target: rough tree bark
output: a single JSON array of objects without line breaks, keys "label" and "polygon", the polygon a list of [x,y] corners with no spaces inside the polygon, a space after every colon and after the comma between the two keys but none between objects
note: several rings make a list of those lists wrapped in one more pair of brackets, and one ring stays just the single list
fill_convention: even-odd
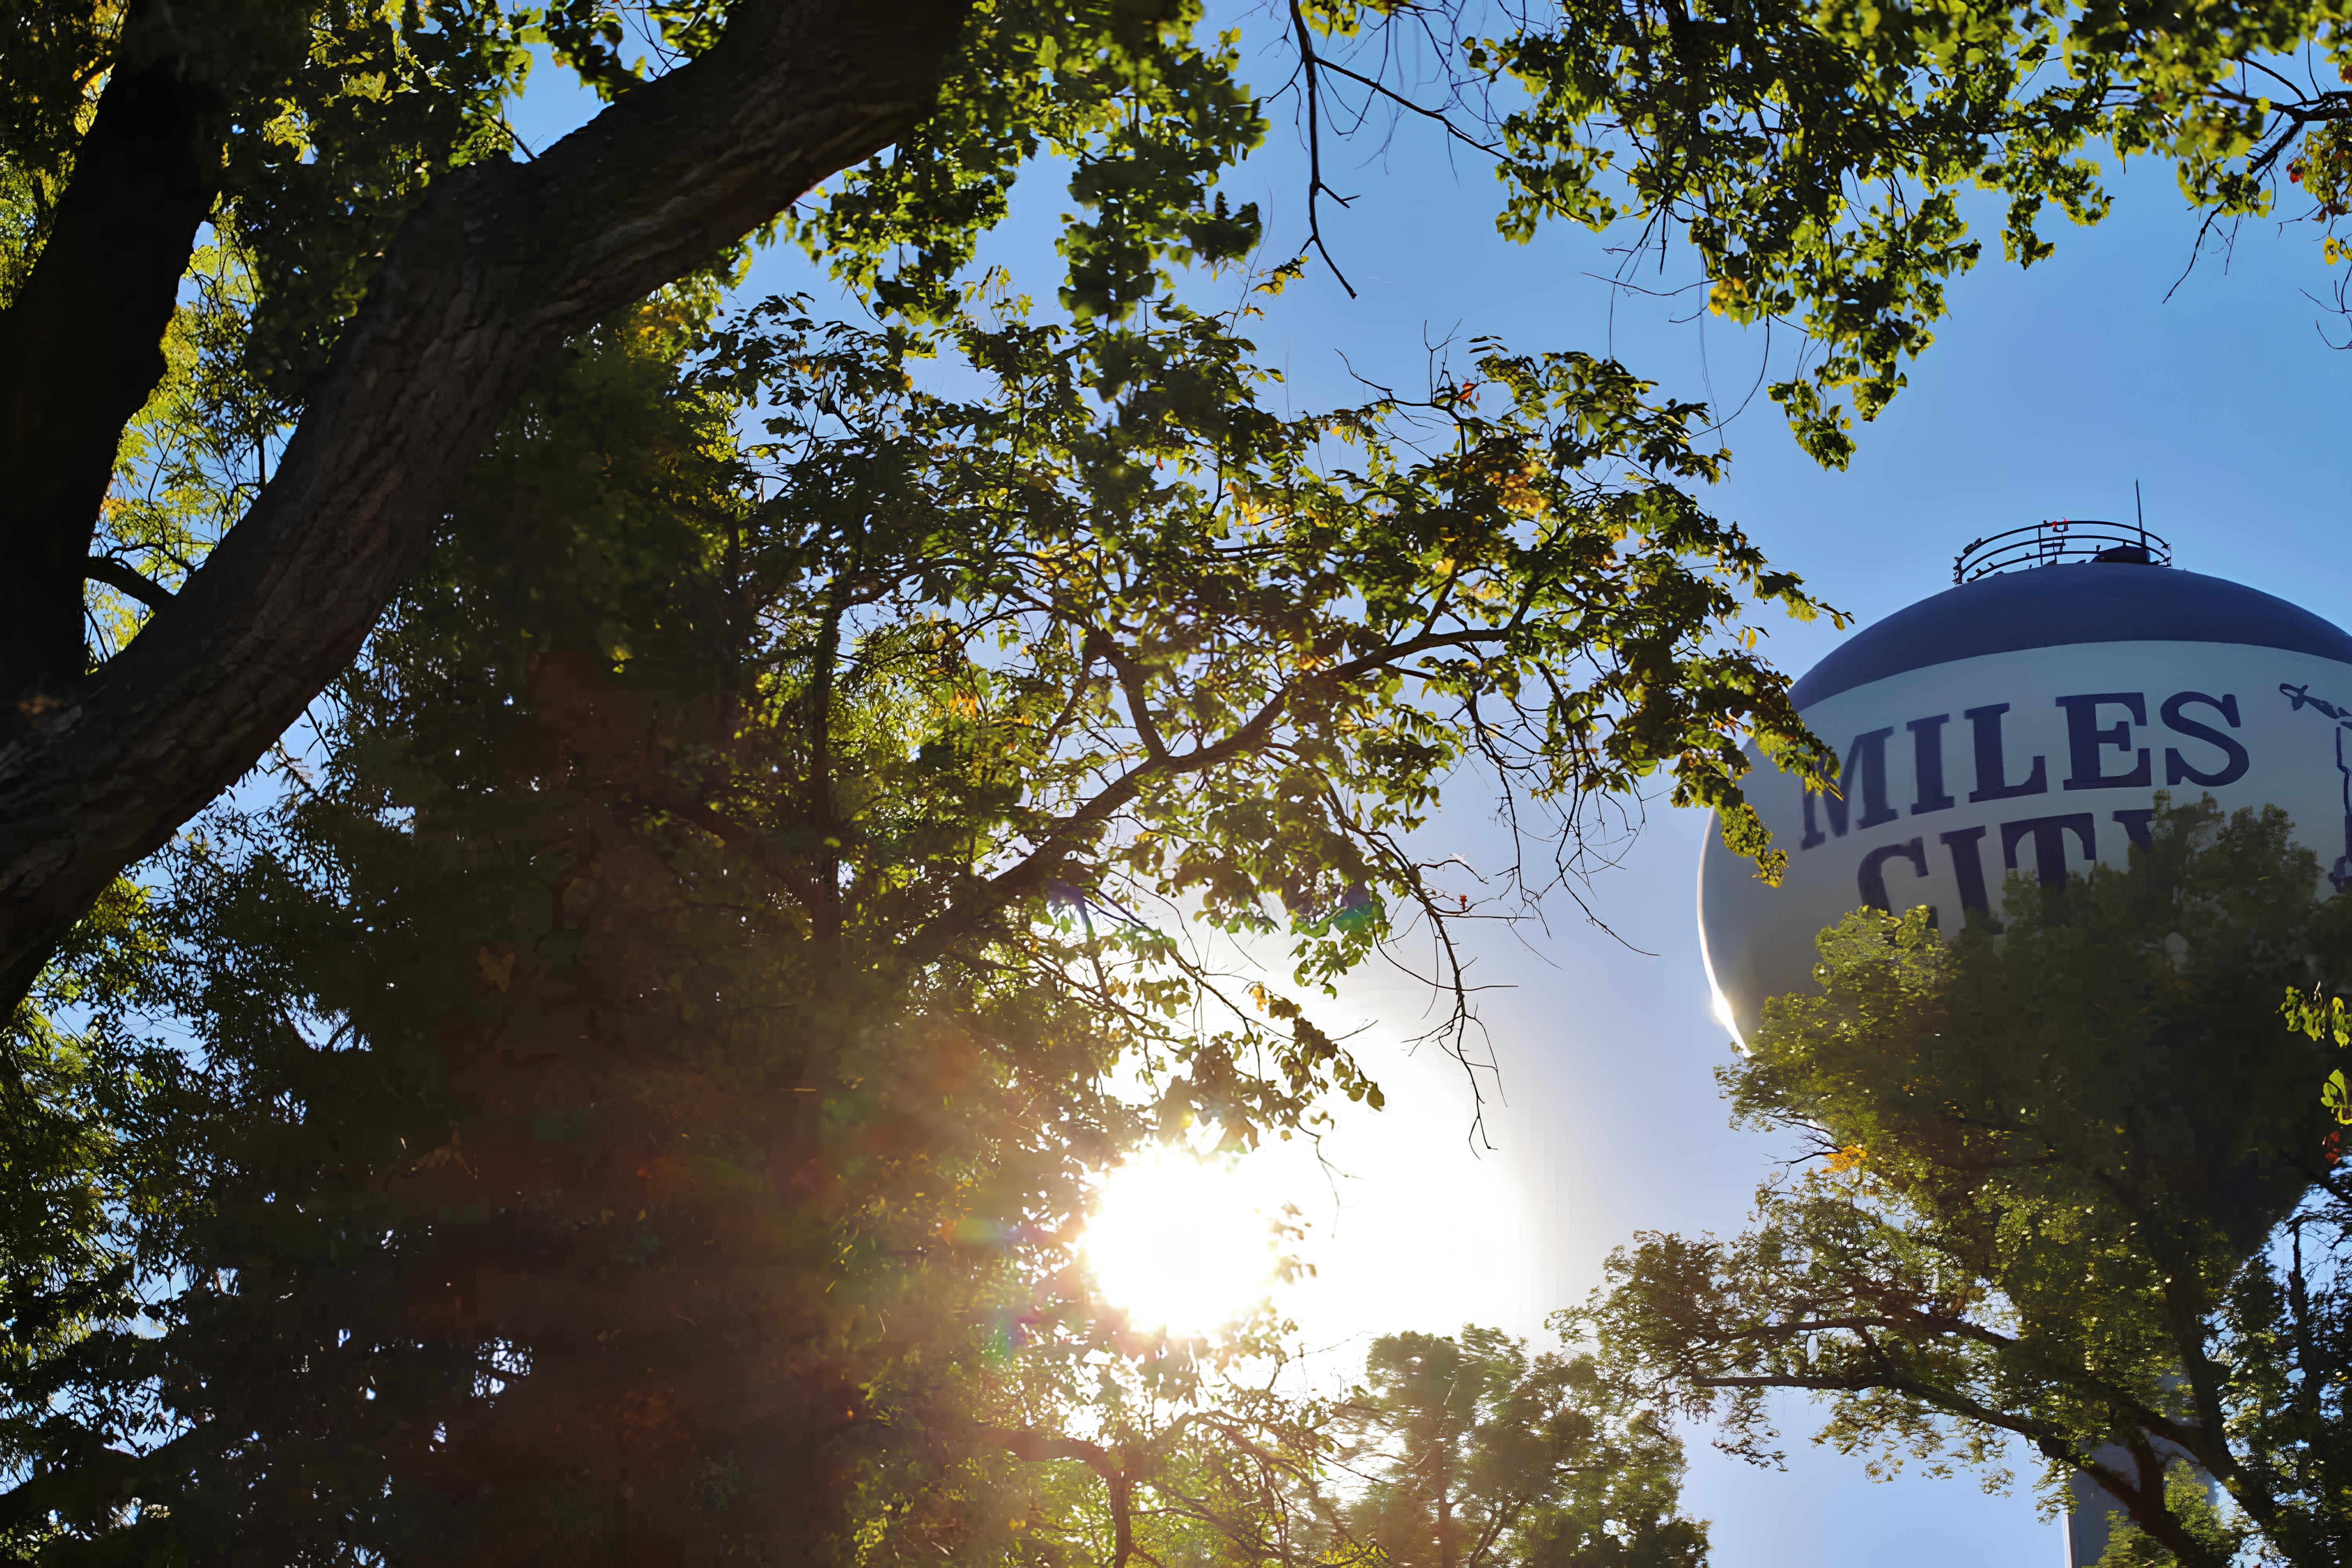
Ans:
[{"label": "rough tree bark", "polygon": [[882,8],[844,0],[767,0],[736,5],[723,38],[696,61],[634,90],[532,163],[476,164],[440,183],[403,227],[264,493],[174,599],[101,671],[0,755],[0,1004],[21,998],[63,933],[104,888],[246,772],[352,658],[431,537],[442,499],[493,431],[532,372],[570,334],[692,268],[837,172],[892,143],[929,109],[967,0],[926,0]]}]

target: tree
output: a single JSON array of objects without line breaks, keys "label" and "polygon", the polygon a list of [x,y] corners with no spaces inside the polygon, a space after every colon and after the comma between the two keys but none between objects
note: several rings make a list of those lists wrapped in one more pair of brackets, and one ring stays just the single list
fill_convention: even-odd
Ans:
[{"label": "tree", "polygon": [[[1668,769],[1685,798],[1723,800],[1749,726],[1817,768],[1780,683],[1734,635],[1748,605],[1811,605],[1671,481],[1710,471],[1689,408],[1591,359],[1486,360],[1486,393],[1285,419],[1262,410],[1233,323],[1167,308],[1134,330],[962,318],[933,335],[827,326],[780,300],[709,336],[682,302],[578,339],[460,494],[446,541],[334,697],[316,779],[289,757],[277,798],[219,810],[167,858],[136,939],[167,948],[121,986],[68,965],[102,1143],[77,1156],[100,1203],[35,1226],[99,1225],[78,1314],[19,1343],[0,1524],[19,1553],[540,1561],[556,1542],[644,1563],[831,1552],[862,1475],[919,1433],[966,1445],[958,1363],[1025,1339],[1130,1348],[1181,1390],[1202,1349],[1144,1345],[1089,1304],[1066,1258],[1088,1172],[1159,1131],[1213,1125],[1230,1146],[1310,1128],[1319,1097],[1379,1093],[1308,1011],[1316,988],[1416,924],[1440,947],[1463,906],[1405,847],[1445,774],[1475,757],[1572,853],[1579,802]],[[1293,948],[1287,982],[1223,973],[1188,940],[1201,925]],[[925,391],[908,373],[919,353],[950,355],[973,397]],[[48,1280],[39,1247],[17,1241],[11,1266]],[[1140,1102],[1111,1092],[1114,1067],[1151,1085]]]},{"label": "tree", "polygon": [[[1680,1444],[1654,1415],[1631,1406],[1587,1353],[1528,1355],[1525,1342],[1495,1330],[1468,1325],[1455,1338],[1412,1332],[1381,1337],[1369,1347],[1363,1384],[1333,1400],[1282,1395],[1275,1384],[1221,1384],[1213,1397],[1187,1408],[1155,1406],[1122,1384],[1113,1398],[1087,1398],[1065,1384],[1058,1398],[1032,1404],[1033,1421],[1003,1435],[1020,1462],[1011,1469],[977,1464],[960,1480],[968,1494],[993,1483],[997,1516],[1015,1519],[1032,1561],[1059,1562],[1061,1552],[1098,1563],[1284,1564],[1566,1568],[1698,1568],[1706,1560],[1706,1526],[1679,1513]],[[1096,1429],[1087,1439],[1062,1430],[1082,1421]]]},{"label": "tree", "polygon": [[1365,1484],[1344,1509],[1347,1538],[1374,1548],[1396,1568],[1696,1568],[1706,1561],[1706,1529],[1677,1512],[1682,1448],[1654,1414],[1629,1405],[1590,1355],[1528,1354],[1523,1341],[1471,1325],[1454,1338],[1408,1332],[1376,1340],[1368,1353],[1364,1386],[1337,1412],[1338,1426],[1352,1439],[1340,1466]]},{"label": "tree", "polygon": [[[2225,817],[2210,803],[2164,807],[2126,870],[2101,868],[2048,892],[2015,879],[1999,934],[1979,921],[1945,944],[1918,910],[1898,919],[1862,910],[1822,936],[1824,995],[1770,1002],[1753,1055],[1723,1073],[1740,1118],[1799,1136],[1813,1168],[1759,1194],[1756,1227],[1734,1242],[1648,1235],[1611,1261],[1612,1287],[1574,1315],[1640,1383],[1683,1412],[1718,1421],[1733,1452],[1769,1460],[1771,1391],[1801,1388],[1830,1399],[1822,1439],[1885,1462],[1994,1464],[2006,1439],[2021,1439],[2057,1478],[2088,1476],[2116,1499],[2130,1527],[2112,1561],[2338,1563],[2346,1548],[2347,1342],[2352,1203],[2312,1086],[2317,1047],[2278,1018],[2283,984],[2341,984],[2346,908],[2315,897],[2319,868],[2276,810]],[[2214,1479],[2233,1506],[2226,1517],[2211,1509],[2181,1455]]]},{"label": "tree", "polygon": [[1251,1334],[1257,1355],[1224,1361],[1207,1376],[1171,1378],[1169,1362],[1067,1342],[1037,1342],[969,1373],[957,1398],[931,1404],[927,1445],[907,1447],[898,1467],[877,1468],[859,1500],[861,1560],[874,1563],[1013,1562],[1050,1568],[1076,1563],[1125,1568],[1139,1561],[1160,1568],[1225,1563],[1370,1564],[1377,1552],[1337,1532],[1325,1492],[1336,1447],[1330,1402],[1287,1393],[1280,1386],[1291,1373],[1274,1338]]},{"label": "tree", "polygon": [[[1247,104],[1219,88],[1231,58],[1193,46],[1187,12],[987,10],[946,4],[889,13],[789,0],[735,5],[720,24],[700,6],[646,5],[636,13],[671,68],[646,79],[622,63],[620,21],[598,5],[273,8],[142,3],[121,7],[45,5],[8,32],[5,191],[16,242],[5,276],[5,548],[0,576],[0,681],[8,690],[0,765],[0,987],[20,995],[69,923],[110,881],[251,765],[352,657],[401,581],[422,557],[452,489],[538,366],[564,342],[658,288],[700,273],[823,181],[902,138],[947,95],[941,148],[898,163],[898,180],[944,182],[909,220],[887,181],[853,186],[844,216],[883,249],[912,236],[930,264],[962,257],[1019,159],[1045,147],[1076,155],[1108,184],[1116,243],[1078,285],[1113,291],[1173,246],[1218,258],[1250,237],[1246,219],[1204,213],[1201,174],[1256,134]],[[272,416],[248,457],[268,479],[177,594],[124,563],[85,565],[122,433],[167,369],[158,351],[199,233],[209,221],[252,288],[238,368],[264,385]],[[509,160],[498,106],[530,41],[541,38],[614,100],[597,119],[532,159]],[[160,607],[130,645],[85,676],[83,577],[89,570]]]}]

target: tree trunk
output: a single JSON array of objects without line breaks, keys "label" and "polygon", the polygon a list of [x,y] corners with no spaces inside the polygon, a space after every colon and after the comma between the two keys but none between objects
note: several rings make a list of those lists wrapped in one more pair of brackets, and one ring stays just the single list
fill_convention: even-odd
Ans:
[{"label": "tree trunk", "polygon": [[131,16],[34,268],[0,318],[0,742],[18,737],[73,699],[85,668],[83,580],[94,531],[122,432],[165,370],[161,346],[196,235],[218,195],[227,115],[218,92],[189,77],[148,5]]},{"label": "tree trunk", "polygon": [[568,336],[695,267],[835,174],[892,143],[929,110],[967,0],[874,7],[836,0],[772,0],[737,5],[723,38],[700,58],[629,93],[535,162],[477,164],[443,180],[404,224],[265,492],[172,603],[103,670],[0,755],[0,1001],[21,998],[62,935],[100,890],[244,773],[351,659],[432,536],[445,493],[479,451],[533,371]]}]

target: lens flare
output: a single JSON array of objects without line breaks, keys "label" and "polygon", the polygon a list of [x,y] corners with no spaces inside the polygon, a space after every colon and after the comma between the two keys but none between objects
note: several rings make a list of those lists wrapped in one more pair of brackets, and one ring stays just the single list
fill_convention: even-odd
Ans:
[{"label": "lens flare", "polygon": [[1204,1334],[1245,1318],[1271,1289],[1278,1262],[1270,1215],[1232,1162],[1196,1160],[1181,1153],[1160,1152],[1117,1169],[1105,1176],[1079,1250],[1106,1300],[1127,1310],[1135,1325],[1182,1335]]}]

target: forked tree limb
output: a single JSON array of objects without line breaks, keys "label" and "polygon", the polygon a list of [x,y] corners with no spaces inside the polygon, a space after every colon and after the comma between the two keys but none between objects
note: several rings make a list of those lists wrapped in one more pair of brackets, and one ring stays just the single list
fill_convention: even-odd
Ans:
[{"label": "forked tree limb", "polygon": [[404,225],[263,494],[174,598],[69,704],[0,752],[0,1003],[22,997],[62,935],[100,892],[247,771],[352,658],[429,542],[447,495],[536,370],[571,334],[692,269],[835,174],[890,145],[923,117],[934,100],[968,0],[922,0],[882,8],[845,0],[754,0],[735,6],[723,38],[695,61],[633,90],[532,162],[477,163],[443,180]]}]

